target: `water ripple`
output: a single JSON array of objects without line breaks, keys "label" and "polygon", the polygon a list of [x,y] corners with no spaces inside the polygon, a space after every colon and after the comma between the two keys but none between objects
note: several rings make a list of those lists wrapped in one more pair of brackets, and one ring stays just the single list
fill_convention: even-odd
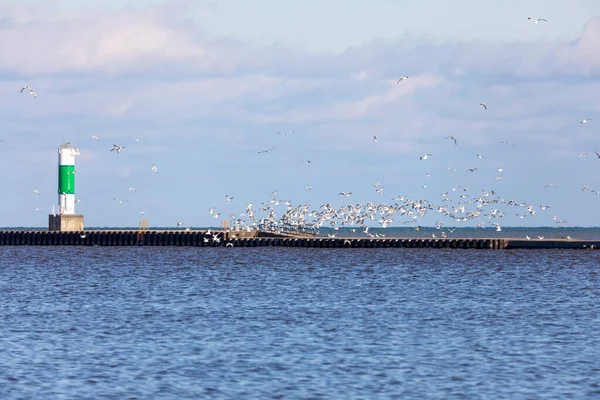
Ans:
[{"label": "water ripple", "polygon": [[513,251],[413,249],[173,248],[102,248],[0,247],[0,382],[0,398],[176,398],[480,398],[503,399],[530,398],[587,398],[600,396],[600,341],[596,332],[600,319],[596,304],[600,295],[599,253],[580,251],[527,250]]}]

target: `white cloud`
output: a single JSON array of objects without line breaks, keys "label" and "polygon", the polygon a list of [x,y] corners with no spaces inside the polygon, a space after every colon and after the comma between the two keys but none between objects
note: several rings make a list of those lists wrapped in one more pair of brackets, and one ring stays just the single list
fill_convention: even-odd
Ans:
[{"label": "white cloud", "polygon": [[3,56],[0,64],[1,68],[15,71],[22,74],[43,74],[74,73],[91,71],[109,73],[137,69],[153,62],[182,62],[202,58],[205,52],[201,45],[180,30],[173,29],[152,9],[145,11],[122,11],[117,13],[99,12],[86,12],[70,13],[47,10],[43,14],[39,9],[30,5],[9,10],[8,22],[0,26],[0,46]]}]

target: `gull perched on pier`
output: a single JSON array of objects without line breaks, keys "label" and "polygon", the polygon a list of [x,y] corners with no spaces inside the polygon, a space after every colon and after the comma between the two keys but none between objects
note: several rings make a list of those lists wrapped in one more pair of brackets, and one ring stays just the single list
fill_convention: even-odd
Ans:
[{"label": "gull perched on pier", "polygon": [[115,144],[113,144],[113,148],[109,151],[117,151],[115,152],[120,153],[122,149],[126,148],[124,147],[126,146],[119,146]]},{"label": "gull perched on pier", "polygon": [[531,21],[534,25],[537,25],[538,23],[544,21],[542,22],[547,22],[547,20],[543,18],[539,18],[534,20],[534,19],[530,17],[526,18]]}]

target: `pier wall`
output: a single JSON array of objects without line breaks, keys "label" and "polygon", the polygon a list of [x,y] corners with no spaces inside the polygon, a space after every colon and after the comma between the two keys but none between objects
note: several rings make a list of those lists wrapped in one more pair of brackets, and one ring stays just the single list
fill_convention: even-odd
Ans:
[{"label": "pier wall", "polygon": [[205,231],[168,231],[102,230],[73,232],[12,230],[10,231],[0,231],[0,246],[164,246],[207,247],[273,247],[332,248],[426,248],[451,249],[600,249],[600,241],[570,240],[532,240],[485,238],[442,238],[438,239],[404,238],[335,238],[313,237],[277,237],[270,234],[264,235],[256,232],[243,234],[229,231],[213,231],[209,234]]}]

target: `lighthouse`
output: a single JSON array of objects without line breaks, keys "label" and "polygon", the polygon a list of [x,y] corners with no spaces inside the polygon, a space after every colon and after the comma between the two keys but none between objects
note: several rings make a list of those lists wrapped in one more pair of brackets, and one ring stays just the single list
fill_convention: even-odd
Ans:
[{"label": "lighthouse", "polygon": [[49,215],[49,230],[54,231],[83,231],[83,215],[79,215],[75,213],[75,157],[80,155],[80,151],[68,142],[59,146],[58,153],[58,206],[56,211]]}]

